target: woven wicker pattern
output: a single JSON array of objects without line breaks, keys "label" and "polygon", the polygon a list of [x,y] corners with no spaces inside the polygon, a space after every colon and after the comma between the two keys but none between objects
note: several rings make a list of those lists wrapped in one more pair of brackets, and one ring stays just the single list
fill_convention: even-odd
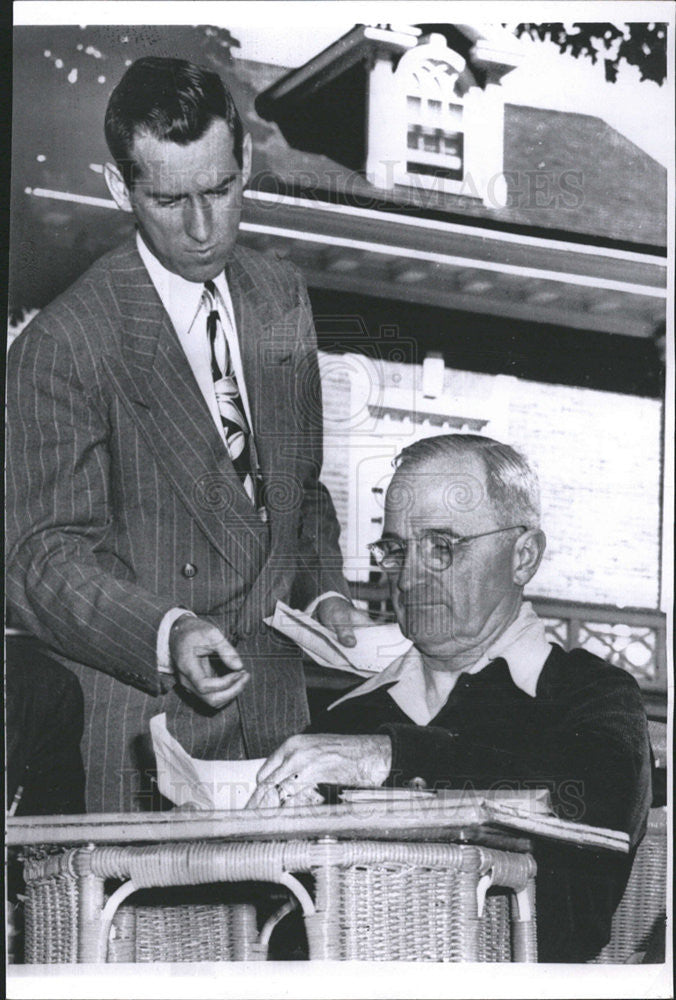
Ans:
[{"label": "woven wicker pattern", "polygon": [[483,920],[480,921],[479,951],[482,962],[511,962],[513,958],[511,939],[510,902],[507,894],[503,889],[487,896]]},{"label": "woven wicker pattern", "polygon": [[465,920],[462,910],[463,897],[459,872],[435,868],[413,868],[402,865],[356,865],[343,871],[340,883],[342,894],[338,932],[341,937],[341,958],[367,960],[438,961],[459,959],[463,952]]},{"label": "woven wicker pattern", "polygon": [[70,864],[71,852],[42,859],[30,859],[25,862],[24,869],[26,883],[24,956],[27,963],[50,964],[76,962],[78,953],[78,917],[79,895],[78,883]]},{"label": "woven wicker pattern", "polygon": [[492,897],[488,899],[484,918],[479,920],[476,911],[476,880],[470,873],[440,868],[415,868],[399,864],[358,865],[342,870],[339,881],[340,901],[336,928],[338,957],[342,959],[372,961],[511,961],[509,909],[505,898]]},{"label": "woven wicker pattern", "polygon": [[[311,958],[405,961],[536,961],[534,909],[534,863],[531,856],[466,845],[400,842],[337,841],[326,838],[316,841],[256,842],[190,842],[66,850],[62,855],[25,863],[33,962],[110,960],[115,961],[195,961],[264,958],[266,948],[257,941],[255,909],[249,905],[191,905],[159,906],[131,905],[134,889],[157,886],[193,886],[220,882],[261,881],[283,883],[297,895],[303,908]],[[512,911],[513,939],[510,944],[510,917],[506,899],[490,892],[482,906],[478,891],[480,880],[515,891],[520,901]],[[120,892],[132,891],[132,898],[107,918],[113,921],[109,934],[104,912],[103,884],[112,878],[123,883],[105,908],[114,907]],[[304,871],[315,876],[314,902],[293,876]]]},{"label": "woven wicker pattern", "polygon": [[108,940],[107,961],[113,963],[133,963],[137,961],[136,954],[136,934],[137,930],[136,913],[137,907],[128,905],[120,908],[114,918]]},{"label": "woven wicker pattern", "polygon": [[243,904],[198,904],[170,906],[124,906],[117,913],[108,948],[108,962],[190,962],[235,960],[250,961],[265,959],[265,950],[256,945],[257,932],[256,913],[254,906]]},{"label": "woven wicker pattern", "polygon": [[629,880],[622,899],[614,916],[610,941],[593,961],[597,963],[625,963],[633,954],[645,951],[654,930],[666,914],[667,844],[666,809],[651,809],[646,834],[637,851]]}]

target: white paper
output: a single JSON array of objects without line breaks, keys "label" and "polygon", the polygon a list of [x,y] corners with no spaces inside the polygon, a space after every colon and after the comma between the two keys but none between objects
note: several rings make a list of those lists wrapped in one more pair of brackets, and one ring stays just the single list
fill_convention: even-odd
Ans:
[{"label": "white paper", "polygon": [[165,713],[153,717],[150,721],[150,728],[157,765],[159,791],[178,806],[207,810],[228,810],[244,808],[256,786],[256,775],[265,759],[226,761],[220,760],[202,760],[191,757],[167,729]]},{"label": "white paper", "polygon": [[265,619],[266,623],[293,640],[316,662],[323,666],[350,672],[366,678],[380,672],[396,659],[408,651],[412,644],[403,634],[396,623],[355,627],[356,646],[352,647],[342,646],[331,631],[303,612],[289,607],[278,600],[273,617]]}]

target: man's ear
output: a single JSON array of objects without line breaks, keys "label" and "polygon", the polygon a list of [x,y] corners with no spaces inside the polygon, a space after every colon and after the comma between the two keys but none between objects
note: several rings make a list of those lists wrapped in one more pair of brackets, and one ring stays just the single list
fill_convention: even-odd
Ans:
[{"label": "man's ear", "polygon": [[125,212],[132,212],[133,210],[129,197],[129,193],[123,178],[117,166],[107,161],[104,166],[104,177],[109,190],[118,207]]},{"label": "man's ear", "polygon": [[250,178],[251,174],[252,144],[251,135],[247,133],[243,136],[242,147],[242,188],[245,188]]},{"label": "man's ear", "polygon": [[513,552],[513,579],[516,584],[523,587],[529,582],[536,572],[539,566],[546,547],[546,535],[539,529],[529,529],[518,538],[515,544]]}]

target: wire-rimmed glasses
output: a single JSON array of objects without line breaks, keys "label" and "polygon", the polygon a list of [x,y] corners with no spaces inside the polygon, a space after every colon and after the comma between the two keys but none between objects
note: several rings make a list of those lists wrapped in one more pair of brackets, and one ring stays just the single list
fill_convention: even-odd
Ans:
[{"label": "wire-rimmed glasses", "polygon": [[379,568],[389,572],[400,570],[404,564],[408,547],[412,544],[417,545],[422,563],[428,569],[434,572],[443,572],[451,567],[455,548],[462,544],[470,542],[476,539],[516,529],[523,531],[529,530],[523,525],[515,525],[472,535],[458,536],[436,529],[424,531],[411,539],[403,539],[395,537],[385,537],[367,546]]}]

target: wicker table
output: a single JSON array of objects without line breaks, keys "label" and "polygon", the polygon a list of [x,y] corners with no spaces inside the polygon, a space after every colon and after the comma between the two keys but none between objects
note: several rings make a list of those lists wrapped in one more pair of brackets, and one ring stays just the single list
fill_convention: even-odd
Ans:
[{"label": "wicker table", "polygon": [[[386,802],[198,815],[194,813],[127,814],[11,819],[8,824],[8,843],[23,848],[26,886],[26,961],[33,963],[121,961],[185,961],[231,959],[265,960],[272,927],[296,904],[302,909],[311,959],[467,961],[536,961],[534,868],[529,839],[494,822],[479,800],[469,805],[446,800],[428,799],[412,803]],[[160,906],[132,906],[133,894],[140,889],[162,886],[192,886],[236,882],[266,882],[285,887],[290,900],[259,929],[255,909],[250,903]]]}]

